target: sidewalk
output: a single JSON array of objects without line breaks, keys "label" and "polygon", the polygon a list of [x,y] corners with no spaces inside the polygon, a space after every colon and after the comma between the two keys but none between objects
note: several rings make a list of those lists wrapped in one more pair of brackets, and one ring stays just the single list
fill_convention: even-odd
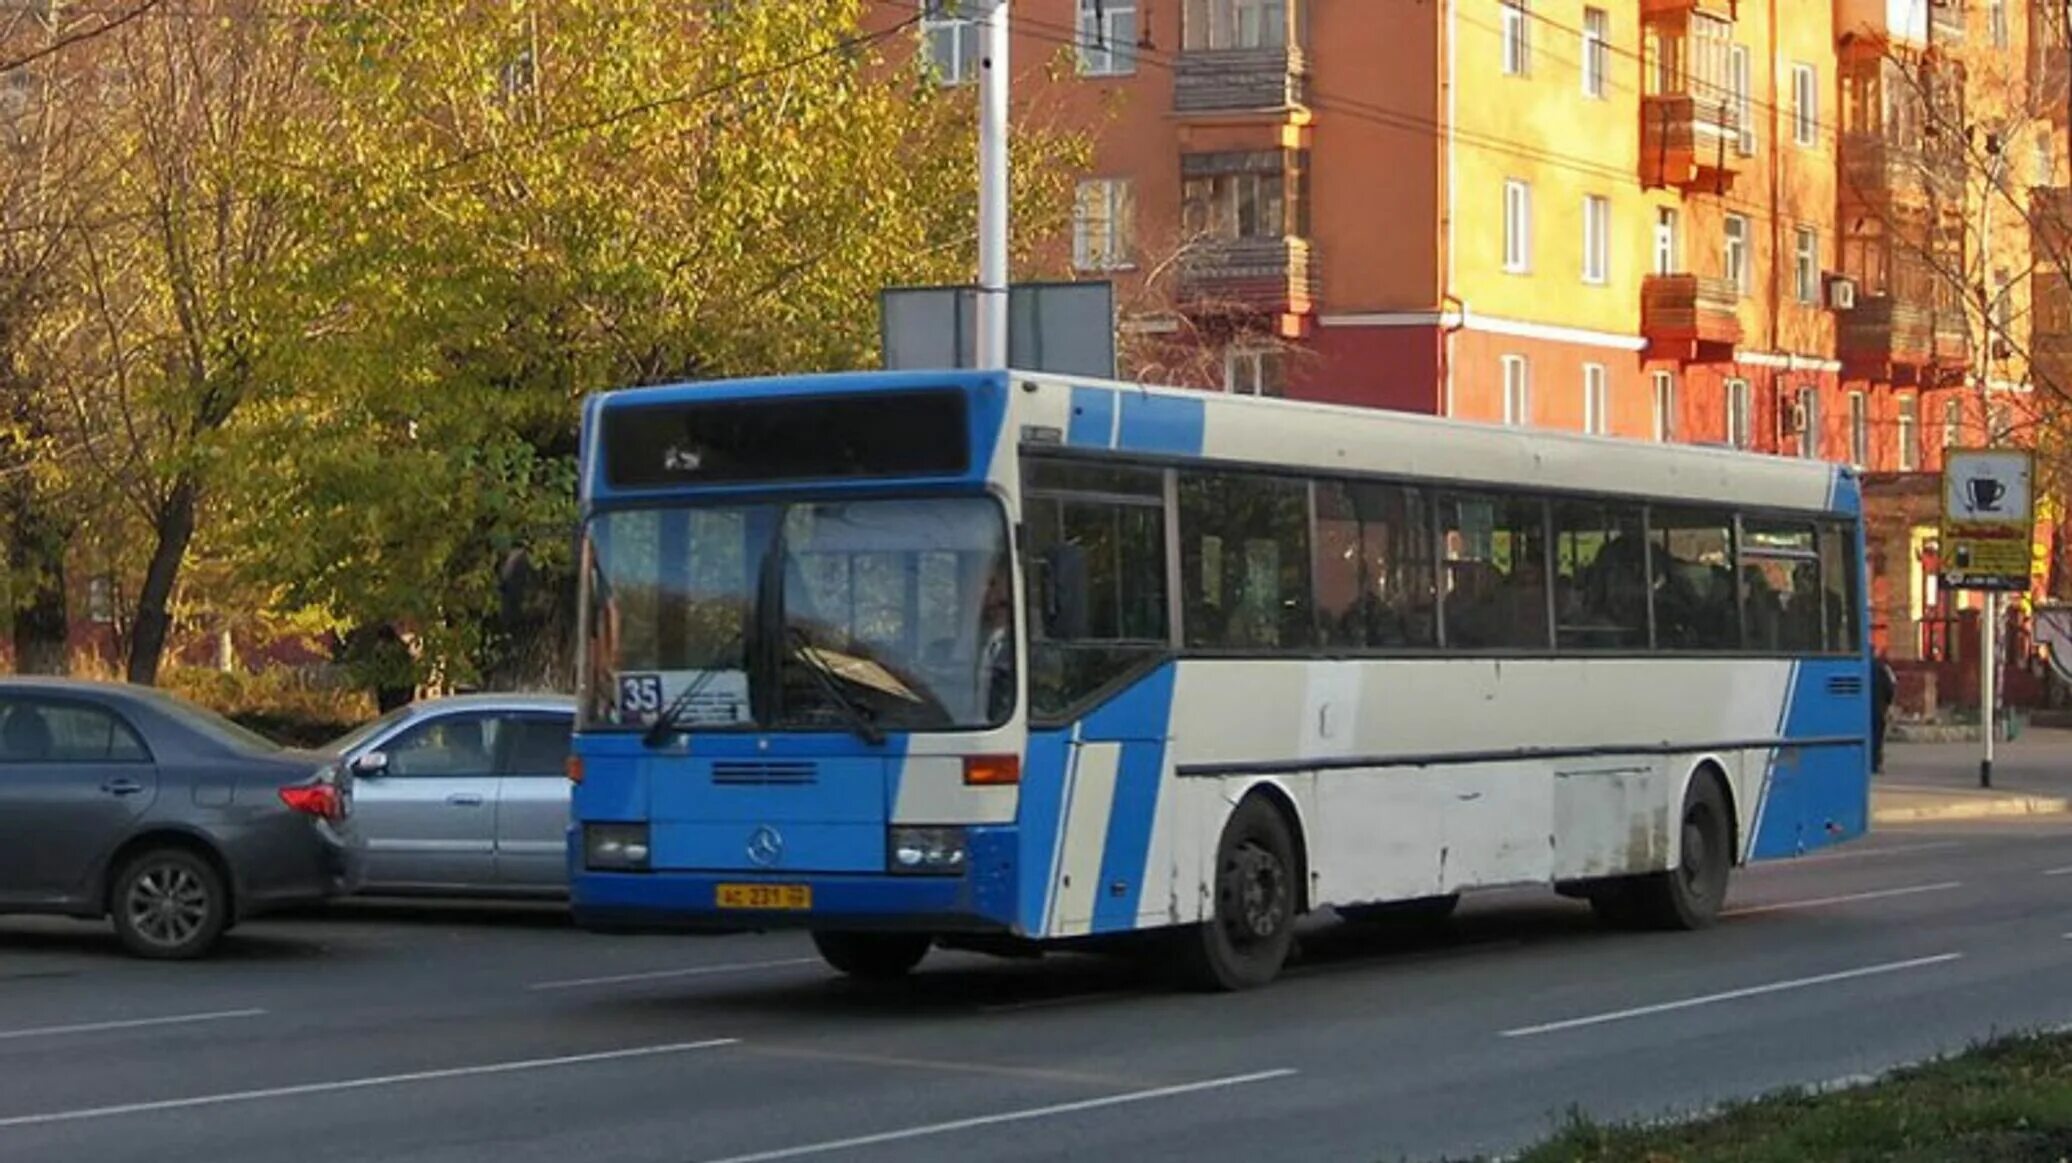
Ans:
[{"label": "sidewalk", "polygon": [[1872,815],[1874,824],[2017,817],[2072,812],[2072,730],[2031,729],[2018,739],[1997,745],[1991,790],[1978,787],[1980,743],[1887,743],[1885,770],[1872,778]]}]

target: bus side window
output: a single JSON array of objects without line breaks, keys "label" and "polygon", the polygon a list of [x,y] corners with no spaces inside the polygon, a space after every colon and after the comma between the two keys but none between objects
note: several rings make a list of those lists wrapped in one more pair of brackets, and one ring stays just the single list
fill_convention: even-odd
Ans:
[{"label": "bus side window", "polygon": [[1820,569],[1825,598],[1825,647],[1829,652],[1855,654],[1860,648],[1856,577],[1853,566],[1854,533],[1847,525],[1823,524],[1820,529]]},{"label": "bus side window", "polygon": [[[1119,686],[1169,652],[1162,478],[1153,471],[1146,480],[1074,465],[1035,464],[1028,475],[1033,491],[1025,494],[1030,709],[1035,719],[1055,721],[1080,709],[1109,689]],[[1100,494],[1075,491],[1085,487],[1102,488]]]}]

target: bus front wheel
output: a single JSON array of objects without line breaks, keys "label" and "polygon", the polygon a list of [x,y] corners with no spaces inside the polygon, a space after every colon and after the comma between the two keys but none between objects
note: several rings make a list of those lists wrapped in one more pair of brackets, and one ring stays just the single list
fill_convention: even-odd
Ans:
[{"label": "bus front wheel", "polygon": [[1213,914],[1207,922],[1186,931],[1182,937],[1182,960],[1190,983],[1200,988],[1228,992],[1265,985],[1278,974],[1291,948],[1296,917],[1298,865],[1293,838],[1284,815],[1265,799],[1254,795],[1241,802],[1226,826],[1218,844]]},{"label": "bus front wheel", "polygon": [[823,932],[817,931],[811,934],[817,951],[830,966],[843,974],[863,980],[883,981],[903,977],[916,967],[926,955],[932,944],[932,938],[926,934]]}]

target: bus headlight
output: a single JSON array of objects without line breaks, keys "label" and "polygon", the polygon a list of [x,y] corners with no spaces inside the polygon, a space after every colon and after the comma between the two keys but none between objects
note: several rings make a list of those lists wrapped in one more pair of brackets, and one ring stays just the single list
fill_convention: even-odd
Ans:
[{"label": "bus headlight", "polygon": [[611,871],[646,871],[650,866],[649,828],[645,823],[584,824],[584,847],[586,868]]},{"label": "bus headlight", "polygon": [[890,871],[896,874],[955,875],[964,872],[968,860],[967,831],[961,827],[930,826],[926,827],[895,826],[890,829],[888,849]]}]

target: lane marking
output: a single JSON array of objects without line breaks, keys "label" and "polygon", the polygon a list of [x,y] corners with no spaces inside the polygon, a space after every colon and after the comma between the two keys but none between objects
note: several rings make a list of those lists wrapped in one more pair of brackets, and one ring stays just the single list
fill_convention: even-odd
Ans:
[{"label": "lane marking", "polygon": [[1826,974],[1794,979],[1684,999],[1502,1031],[1500,1036],[1508,1038],[1529,1036],[1584,1027],[1746,998],[1941,964],[1957,960],[1965,956],[1960,951],[1932,956],[1879,964]]},{"label": "lane marking", "polygon": [[137,1019],[107,1021],[0,1031],[0,1041],[151,1027],[253,1018],[264,1015],[269,1011],[254,1008]]},{"label": "lane marking", "polygon": [[1115,1090],[1144,1085],[1145,1080],[1071,1071],[978,1062],[910,1057],[757,1043],[744,1048],[744,1053],[789,1060],[810,1061],[958,1074],[962,1076],[983,1075],[1093,1087],[1104,1090]]},{"label": "lane marking", "polygon": [[728,1157],[710,1163],[764,1163],[941,1135],[955,1132],[1207,1092],[1285,1078],[1298,1074],[1295,1069],[1280,1069],[1137,1091],[1103,1097],[919,1126],[868,1135]]},{"label": "lane marking", "polygon": [[1838,904],[1892,898],[1951,890],[1963,886],[1961,881],[1949,881],[1889,889],[1736,908],[1722,911],[1720,917],[1743,916],[1828,906]]},{"label": "lane marking", "polygon": [[1785,871],[1801,865],[1932,851],[1969,846],[1967,842],[1951,840],[1914,844],[1905,844],[1847,849],[1779,860],[1760,861],[1748,866],[1751,871]]},{"label": "lane marking", "polygon": [[767,961],[723,964],[530,983],[525,988],[535,991],[566,989],[602,985],[728,974],[775,968],[820,964],[820,958],[791,958]]},{"label": "lane marking", "polygon": [[437,1080],[503,1074],[601,1062],[664,1056],[736,1045],[739,1039],[723,1038],[554,1057],[523,1060],[241,1091],[174,1099],[140,1102],[0,1118],[0,1130],[106,1118],[125,1115],[213,1106],[268,1099],[342,1092]]},{"label": "lane marking", "polygon": [[2057,868],[2044,871],[2042,875],[2049,877],[2072,875],[2072,865],[2067,867]]}]

